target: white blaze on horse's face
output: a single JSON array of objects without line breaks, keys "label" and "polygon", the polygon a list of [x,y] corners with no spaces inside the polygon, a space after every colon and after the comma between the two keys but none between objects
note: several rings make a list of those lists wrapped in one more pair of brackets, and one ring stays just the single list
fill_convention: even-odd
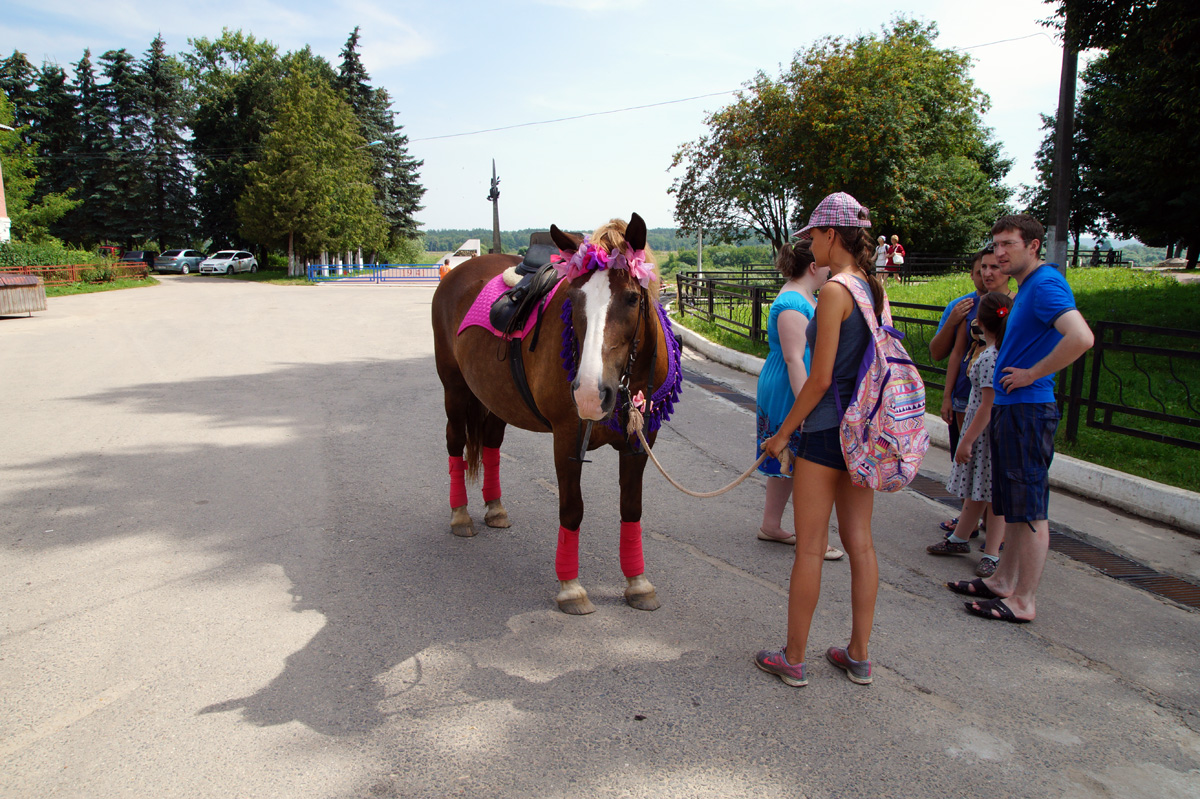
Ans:
[{"label": "white blaze on horse's face", "polygon": [[612,299],[610,273],[606,270],[593,273],[577,293],[583,301],[584,324],[576,379],[572,387],[574,399],[580,419],[598,421],[606,417],[615,401],[615,387],[605,388],[605,328],[609,309]]}]

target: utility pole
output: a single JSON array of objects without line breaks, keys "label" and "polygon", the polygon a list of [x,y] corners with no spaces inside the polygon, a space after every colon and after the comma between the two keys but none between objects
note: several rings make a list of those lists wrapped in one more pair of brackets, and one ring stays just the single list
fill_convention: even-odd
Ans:
[{"label": "utility pole", "polygon": [[[9,241],[11,238],[11,221],[7,214],[2,169],[0,169],[0,243]],[[15,129],[6,125],[0,124],[0,130],[12,132]]]},{"label": "utility pole", "polygon": [[496,173],[496,166],[493,158],[493,172],[490,191],[487,199],[493,204],[493,235],[492,248],[488,251],[491,253],[501,253],[502,251],[499,222],[498,207],[498,200],[500,193],[498,187],[500,181]]},{"label": "utility pole", "polygon": [[1052,216],[1052,233],[1048,237],[1047,256],[1050,261],[1057,264],[1060,271],[1065,275],[1070,221],[1070,206],[1073,181],[1073,137],[1078,56],[1075,40],[1071,33],[1071,19],[1065,16],[1063,27],[1063,57],[1060,78],[1060,87],[1050,205]]}]

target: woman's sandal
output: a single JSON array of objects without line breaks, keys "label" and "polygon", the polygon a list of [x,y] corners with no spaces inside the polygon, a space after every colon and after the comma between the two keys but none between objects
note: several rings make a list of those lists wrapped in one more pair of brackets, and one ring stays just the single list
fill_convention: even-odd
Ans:
[{"label": "woman's sandal", "polygon": [[951,591],[961,595],[973,597],[977,599],[997,599],[1000,597],[984,584],[983,579],[975,579],[968,581],[947,582],[945,585]]}]

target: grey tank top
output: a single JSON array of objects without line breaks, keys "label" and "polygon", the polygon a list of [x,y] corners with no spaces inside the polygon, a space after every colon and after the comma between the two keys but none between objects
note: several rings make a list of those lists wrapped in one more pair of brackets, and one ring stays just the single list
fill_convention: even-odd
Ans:
[{"label": "grey tank top", "polygon": [[[834,382],[804,422],[803,432],[815,432],[839,427],[841,419],[834,390],[840,391],[841,407],[843,412],[852,399],[858,372],[870,338],[870,329],[856,303],[850,315],[841,323],[837,351],[834,366]],[[806,337],[816,351],[817,342],[817,320],[815,316],[807,326]],[[856,276],[850,276],[865,287],[873,305],[874,300],[868,282]]]}]

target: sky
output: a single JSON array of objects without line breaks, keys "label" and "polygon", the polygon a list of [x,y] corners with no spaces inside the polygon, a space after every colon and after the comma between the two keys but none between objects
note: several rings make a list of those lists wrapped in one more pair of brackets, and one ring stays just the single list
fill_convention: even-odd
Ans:
[{"label": "sky", "polygon": [[992,103],[983,118],[1014,165],[1007,182],[1014,187],[1034,181],[1033,156],[1043,135],[1039,114],[1055,112],[1062,47],[1039,22],[1053,13],[1041,0],[1009,0],[1002,7],[960,0],[737,0],[237,0],[5,0],[0,22],[0,55],[20,49],[36,65],[55,62],[69,71],[86,47],[94,55],[124,47],[140,58],[159,32],[173,54],[189,50],[188,38],[217,37],[223,28],[247,31],[288,51],[308,45],[335,65],[352,29],[360,26],[360,54],[374,86],[387,88],[413,157],[424,160],[419,176],[426,190],[418,217],[425,229],[492,227],[492,208],[488,198],[493,158],[500,178],[500,228],[591,230],[611,218],[639,212],[651,228],[674,227],[671,158],[681,145],[705,135],[705,116],[734,101],[734,93],[761,71],[775,78],[796,53],[824,37],[877,33],[899,15],[938,23],[940,48],[963,48],[973,59],[971,77]]}]

